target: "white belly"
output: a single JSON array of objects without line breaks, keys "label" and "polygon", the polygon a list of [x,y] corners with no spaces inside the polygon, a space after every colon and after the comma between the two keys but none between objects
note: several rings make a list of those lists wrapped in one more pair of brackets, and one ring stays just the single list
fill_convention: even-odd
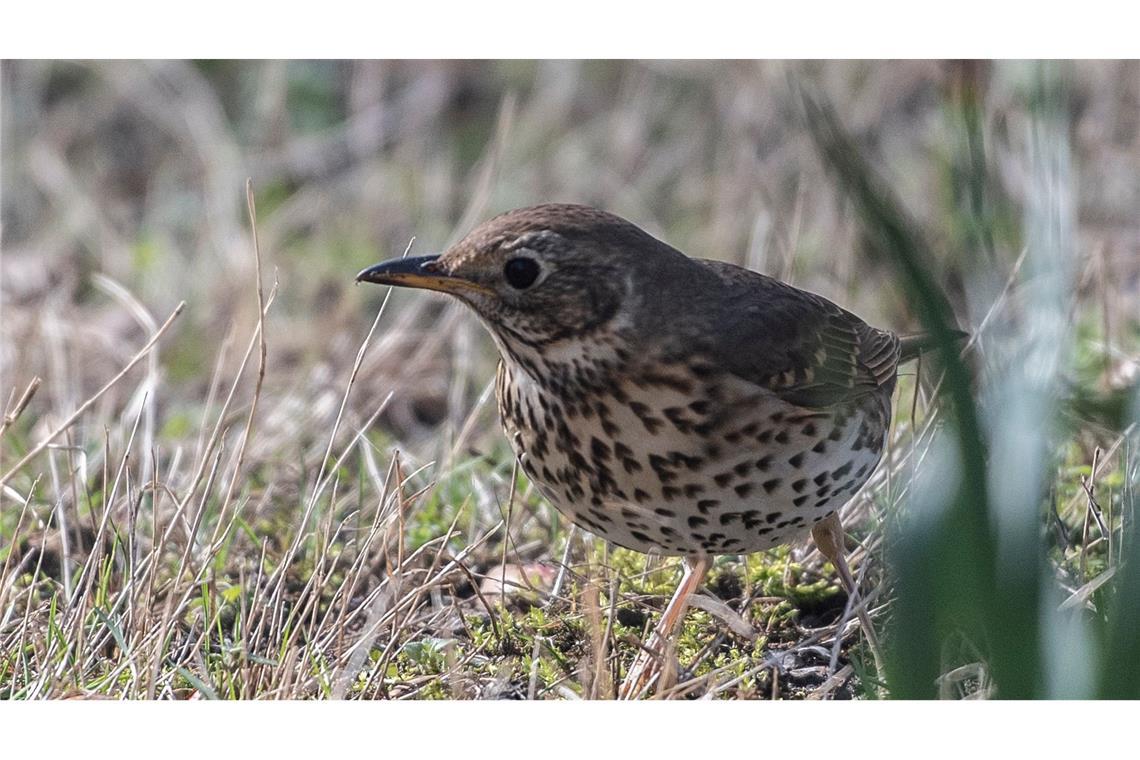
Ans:
[{"label": "white belly", "polygon": [[883,410],[873,404],[854,405],[844,410],[810,411],[786,403],[765,390],[734,377],[710,382],[675,375],[661,383],[622,383],[607,393],[585,397],[568,409],[521,371],[505,396],[500,382],[500,405],[505,429],[525,471],[551,503],[572,521],[610,541],[639,551],[673,555],[750,553],[784,543],[805,533],[810,526],[843,505],[870,476],[882,452],[882,436],[873,436],[867,417]]}]

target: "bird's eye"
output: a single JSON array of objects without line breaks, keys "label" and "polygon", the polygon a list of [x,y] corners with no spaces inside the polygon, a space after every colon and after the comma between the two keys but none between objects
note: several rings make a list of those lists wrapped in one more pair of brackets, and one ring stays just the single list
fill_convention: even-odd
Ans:
[{"label": "bird's eye", "polygon": [[528,288],[534,283],[540,272],[539,264],[533,259],[525,257],[517,257],[508,260],[504,266],[504,275],[507,281],[513,288],[521,290]]}]

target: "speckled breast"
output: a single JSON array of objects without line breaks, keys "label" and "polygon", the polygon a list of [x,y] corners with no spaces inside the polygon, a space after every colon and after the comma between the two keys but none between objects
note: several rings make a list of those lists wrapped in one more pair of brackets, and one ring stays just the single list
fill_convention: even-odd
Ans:
[{"label": "speckled breast", "polygon": [[840,507],[867,481],[881,456],[889,420],[889,394],[870,393],[826,410],[806,409],[785,402],[766,389],[725,373],[696,372],[684,364],[666,365],[609,383],[604,389],[567,396],[552,393],[523,370],[501,363],[496,387],[503,425],[524,471],[552,504],[573,522],[614,543],[637,551],[673,555],[750,553],[788,542]]}]

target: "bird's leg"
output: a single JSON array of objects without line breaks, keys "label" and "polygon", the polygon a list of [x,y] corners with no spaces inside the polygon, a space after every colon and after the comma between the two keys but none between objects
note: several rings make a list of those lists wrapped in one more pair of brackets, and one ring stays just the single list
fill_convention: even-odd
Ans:
[{"label": "bird's leg", "polygon": [[619,691],[619,699],[632,699],[642,696],[651,688],[660,675],[672,634],[684,616],[690,598],[703,581],[710,567],[710,559],[706,556],[693,556],[683,558],[684,571],[680,583],[644,649],[640,652],[623,682]]},{"label": "bird's leg", "polygon": [[878,673],[883,673],[881,650],[869,615],[859,596],[857,583],[846,560],[844,542],[844,533],[838,512],[833,512],[812,527],[812,535],[818,549],[836,568],[845,589],[858,616],[874,660]]}]

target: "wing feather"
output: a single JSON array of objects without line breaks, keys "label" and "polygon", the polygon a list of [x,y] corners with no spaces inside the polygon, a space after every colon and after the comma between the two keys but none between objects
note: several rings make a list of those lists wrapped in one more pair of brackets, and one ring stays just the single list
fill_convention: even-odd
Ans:
[{"label": "wing feather", "polygon": [[900,340],[891,332],[877,329],[823,297],[793,287],[771,278],[720,261],[700,262],[720,276],[727,290],[715,305],[717,338],[709,347],[718,363],[737,375],[769,389],[791,403],[810,408],[828,407],[868,392],[893,390],[900,353]]}]

